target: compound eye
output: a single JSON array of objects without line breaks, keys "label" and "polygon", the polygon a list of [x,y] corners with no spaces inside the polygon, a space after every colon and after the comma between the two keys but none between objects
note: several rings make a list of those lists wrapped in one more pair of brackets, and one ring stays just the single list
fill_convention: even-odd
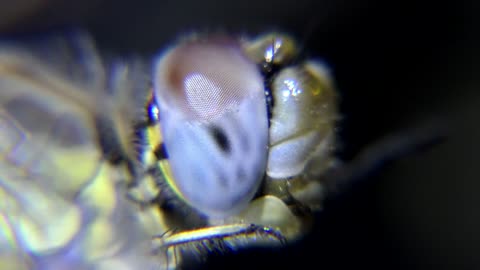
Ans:
[{"label": "compound eye", "polygon": [[266,165],[268,141],[268,123],[263,84],[263,80],[256,67],[244,54],[236,42],[224,39],[189,40],[172,48],[158,58],[155,65],[154,84],[154,91],[160,114],[161,129],[173,177],[169,182],[174,190],[192,207],[209,216],[226,216],[241,209],[251,200],[261,181]]}]

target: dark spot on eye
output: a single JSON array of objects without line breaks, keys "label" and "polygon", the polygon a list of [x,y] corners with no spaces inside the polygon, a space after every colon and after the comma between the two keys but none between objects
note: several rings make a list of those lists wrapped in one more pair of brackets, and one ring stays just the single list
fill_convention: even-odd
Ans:
[{"label": "dark spot on eye", "polygon": [[210,133],[216,143],[223,152],[228,153],[231,151],[231,146],[229,140],[223,130],[217,127],[214,126],[210,128]]},{"label": "dark spot on eye", "polygon": [[164,143],[160,143],[162,144],[157,145],[156,149],[155,147],[154,153],[155,157],[159,160],[168,159],[168,154]]}]

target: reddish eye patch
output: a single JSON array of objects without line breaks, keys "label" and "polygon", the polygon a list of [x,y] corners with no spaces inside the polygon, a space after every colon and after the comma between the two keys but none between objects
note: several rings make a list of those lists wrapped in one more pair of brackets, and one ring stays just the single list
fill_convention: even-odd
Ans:
[{"label": "reddish eye patch", "polygon": [[207,41],[191,41],[180,45],[166,54],[163,61],[156,68],[164,72],[157,73],[157,94],[163,96],[164,106],[169,107],[175,107],[187,118],[205,121],[209,121],[221,115],[226,111],[235,109],[241,100],[263,90],[263,86],[255,68],[252,69],[252,63],[242,53],[237,43],[223,40],[212,39]]}]

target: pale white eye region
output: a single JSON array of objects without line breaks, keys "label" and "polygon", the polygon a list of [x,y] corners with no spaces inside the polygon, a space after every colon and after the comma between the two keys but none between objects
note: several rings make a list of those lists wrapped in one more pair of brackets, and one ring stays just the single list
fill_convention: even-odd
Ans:
[{"label": "pale white eye region", "polygon": [[155,96],[160,111],[159,115],[164,143],[174,179],[170,184],[188,204],[209,217],[224,217],[243,209],[253,197],[264,175],[267,161],[268,137],[268,123],[263,83],[263,79],[254,63],[247,58],[236,42],[222,39],[188,41],[174,47],[158,58],[155,64],[154,84]]},{"label": "pale white eye region", "polygon": [[218,108],[220,104],[212,104],[212,102],[219,101],[221,94],[222,89],[216,85],[214,81],[210,80],[209,78],[198,73],[194,73],[187,76],[184,83],[185,92],[187,101],[191,109],[192,109],[199,115],[203,118],[207,119],[213,117],[217,112],[216,108]]}]

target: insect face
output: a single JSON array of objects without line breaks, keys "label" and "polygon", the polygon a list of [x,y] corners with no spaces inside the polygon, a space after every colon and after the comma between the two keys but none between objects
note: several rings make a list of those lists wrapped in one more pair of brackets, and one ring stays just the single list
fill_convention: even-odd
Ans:
[{"label": "insect face", "polygon": [[236,40],[221,38],[192,38],[170,49],[157,60],[154,71],[154,91],[159,110],[159,117],[164,143],[172,173],[169,183],[176,192],[191,206],[209,217],[227,217],[244,209],[253,197],[266,173],[271,179],[285,179],[301,175],[312,158],[320,161],[324,169],[330,165],[331,152],[334,141],[334,126],[336,118],[336,96],[328,73],[322,65],[314,61],[293,65],[292,60],[297,54],[292,38],[280,35],[268,35],[253,41],[241,43]]},{"label": "insect face", "polygon": [[276,34],[266,35],[254,40],[218,37],[194,37],[178,43],[155,58],[153,67],[147,72],[135,61],[104,62],[87,35],[78,33],[42,40],[40,45],[22,42],[0,43],[0,216],[5,218],[0,220],[0,265],[17,269],[62,269],[74,263],[80,269],[131,269],[174,268],[185,258],[178,251],[197,253],[201,250],[223,249],[259,245],[273,245],[296,239],[307,230],[310,212],[321,200],[321,182],[317,176],[331,166],[336,114],[336,97],[329,73],[316,61],[298,62],[295,42],[287,36]]}]

